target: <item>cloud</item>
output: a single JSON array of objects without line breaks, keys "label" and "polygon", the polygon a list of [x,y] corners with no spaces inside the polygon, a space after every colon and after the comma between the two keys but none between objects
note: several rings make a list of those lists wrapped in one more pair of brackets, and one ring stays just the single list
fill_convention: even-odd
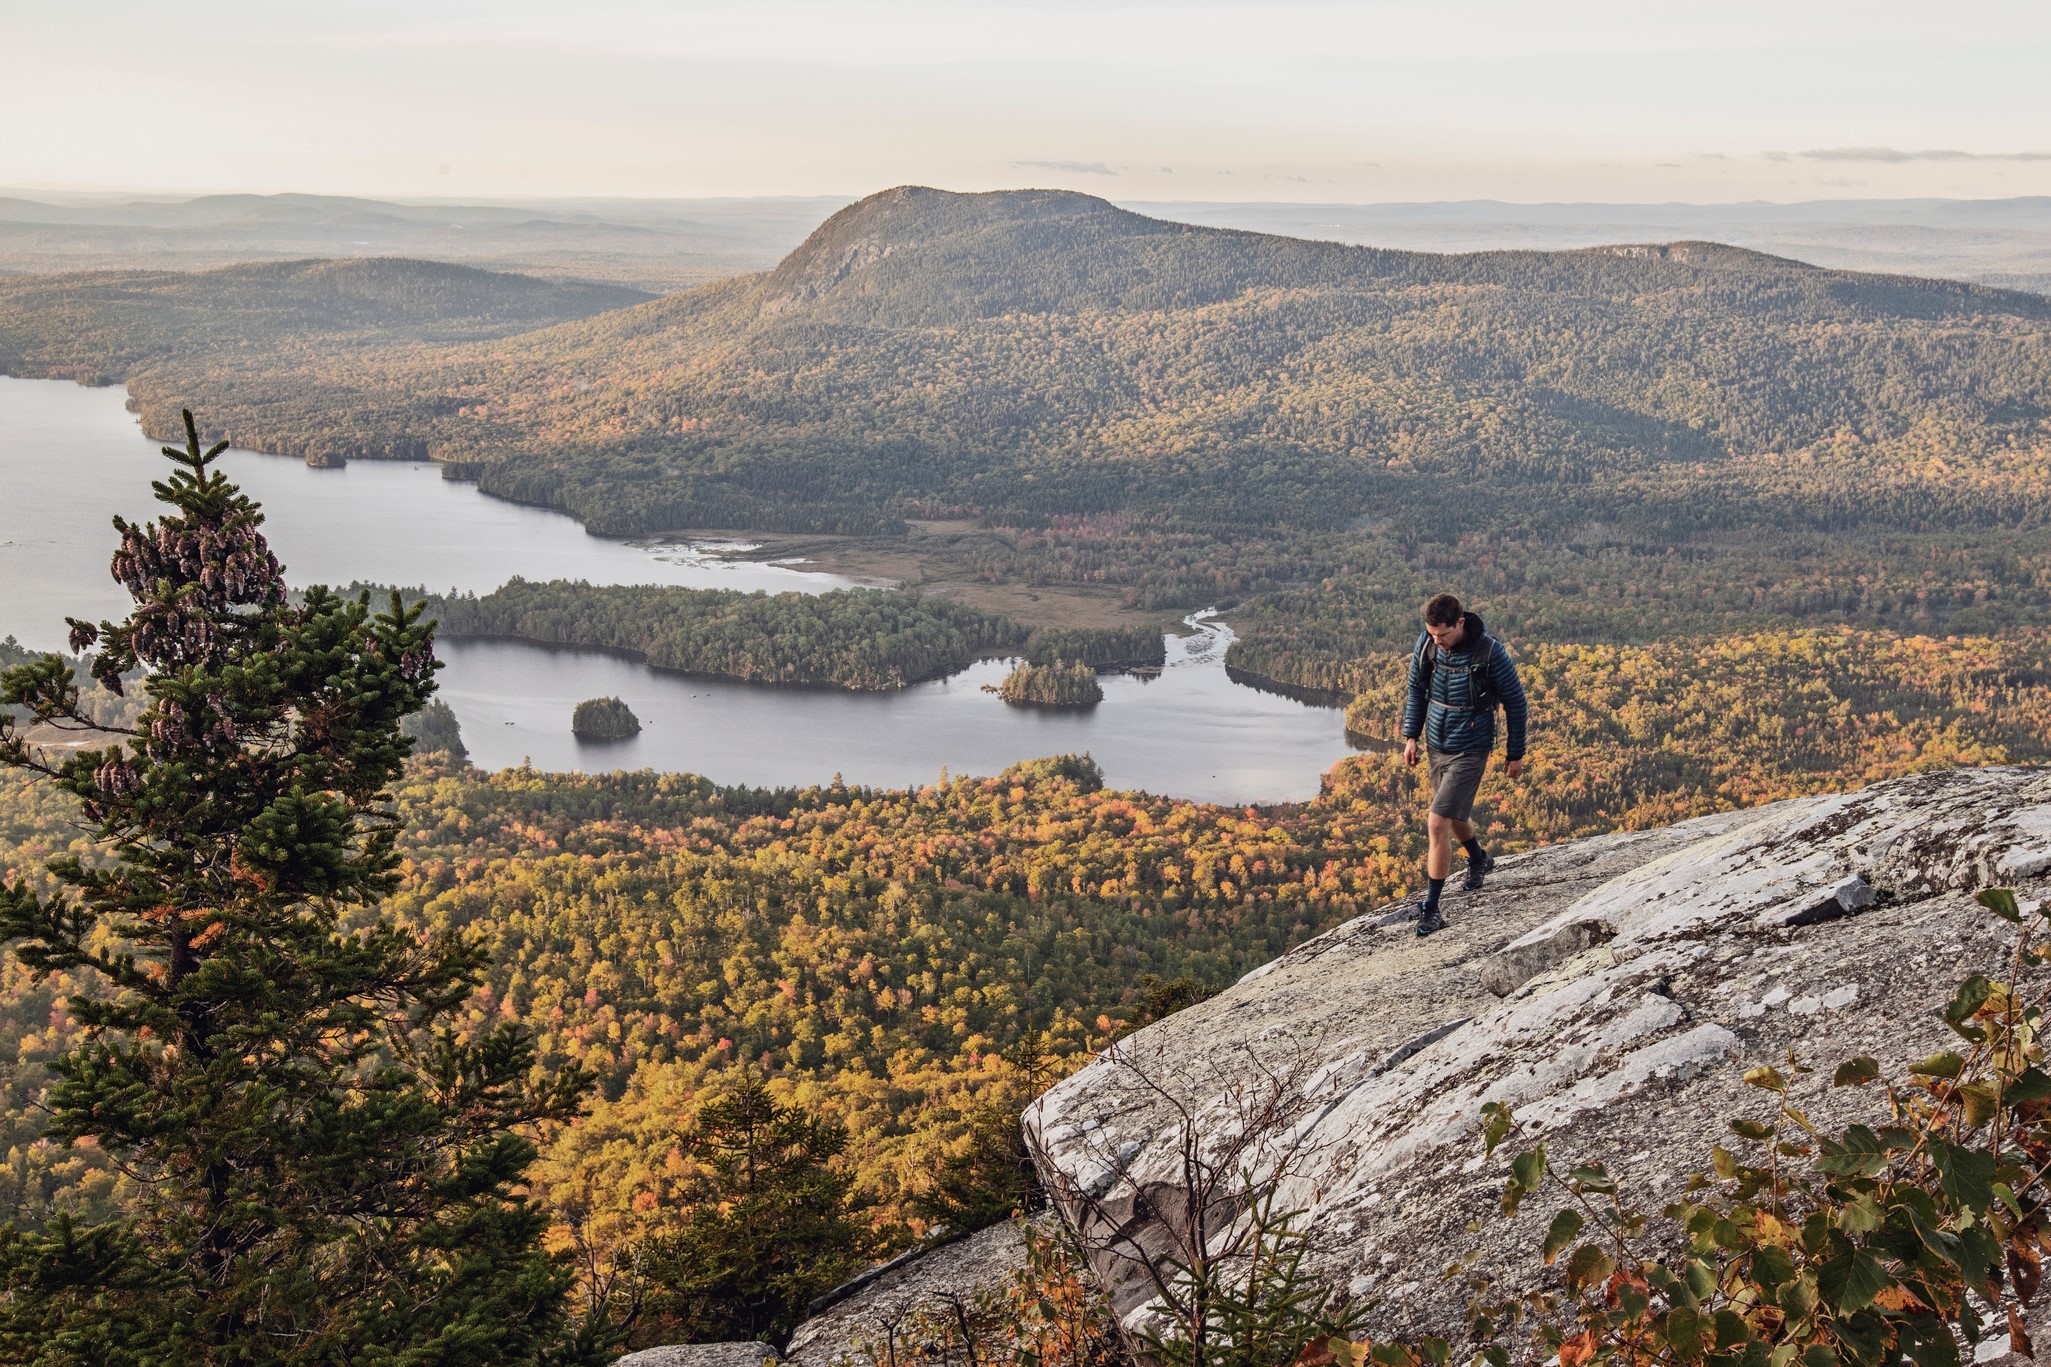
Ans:
[{"label": "cloud", "polygon": [[1802,159],[1826,162],[1862,162],[1895,164],[1913,162],[2013,161],[2024,162],[2051,161],[2051,151],[2027,151],[1978,153],[1942,148],[1907,150],[1881,146],[1809,149],[1798,154]]},{"label": "cloud", "polygon": [[1116,176],[1118,172],[1102,162],[1089,162],[1069,160],[1019,160],[1010,164],[1016,169],[1044,170],[1069,174],[1083,174],[1107,176]]}]

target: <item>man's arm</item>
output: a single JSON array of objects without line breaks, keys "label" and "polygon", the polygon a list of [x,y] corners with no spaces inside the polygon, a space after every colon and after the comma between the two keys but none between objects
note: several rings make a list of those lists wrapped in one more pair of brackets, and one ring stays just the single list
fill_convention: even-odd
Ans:
[{"label": "man's arm", "polygon": [[1418,645],[1413,649],[1408,674],[1406,698],[1401,731],[1405,741],[1403,757],[1406,764],[1415,764],[1417,759],[1418,739],[1422,732],[1427,714],[1427,702],[1423,664],[1425,657],[1424,634],[1420,633]]},{"label": "man's arm", "polygon": [[1408,675],[1406,701],[1403,715],[1401,733],[1405,739],[1414,740],[1421,736],[1426,718],[1427,704],[1423,663],[1425,657],[1422,636],[1418,646],[1412,651]]},{"label": "man's arm", "polygon": [[1528,703],[1516,667],[1504,645],[1497,640],[1490,656],[1490,676],[1492,689],[1503,705],[1507,726],[1506,761],[1516,763],[1523,761],[1527,741]]}]

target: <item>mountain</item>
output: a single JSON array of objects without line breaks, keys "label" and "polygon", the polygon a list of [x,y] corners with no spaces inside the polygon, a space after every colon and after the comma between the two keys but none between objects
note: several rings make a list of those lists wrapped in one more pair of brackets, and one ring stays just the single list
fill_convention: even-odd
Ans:
[{"label": "mountain", "polygon": [[[486,490],[561,507],[609,533],[704,525],[824,530],[885,529],[908,512],[966,510],[1012,526],[1117,514],[1205,527],[1333,527],[1426,504],[1439,527],[1479,505],[1526,519],[1536,490],[1575,502],[1583,519],[1649,518],[1672,533],[1743,515],[1776,525],[1902,525],[1954,506],[1966,521],[2034,519],[2046,506],[2026,456],[2051,419],[2051,299],[1953,282],[1843,273],[1709,243],[1447,256],[1353,247],[1159,222],[1084,195],[1039,190],[964,196],[908,187],[877,194],[836,214],[773,270],[518,337],[298,374],[289,365],[156,375],[136,389],[153,427],[190,398],[237,439],[287,451],[347,413],[363,455],[428,446],[444,458],[478,462]],[[2008,470],[2001,500],[1967,494],[1960,470]]]},{"label": "mountain", "polygon": [[106,269],[202,269],[250,261],[337,257],[411,257],[464,263],[494,269],[618,283],[660,292],[771,265],[844,199],[541,201],[505,204],[397,202],[312,194],[227,194],[182,198],[94,199],[81,203],[47,203],[26,195],[0,195],[0,275]]},{"label": "mountain", "polygon": [[[1489,1278],[1488,1301],[1559,1290],[1571,1265],[1547,1236],[1578,1196],[1556,1179],[1505,1212],[1513,1156],[1543,1144],[1555,1178],[1597,1166],[1615,1183],[1618,1203],[1650,1216],[1631,1253],[1673,1254],[1680,1242],[1670,1201],[1716,1199],[1689,1176],[1768,1161],[1762,1131],[1780,1142],[1781,1170],[1841,1179],[1848,1164],[1812,1135],[1871,1134],[1928,1104],[1916,1078],[1887,1089],[1830,1082],[1839,1064],[1864,1056],[1851,1079],[1930,1077],[1982,1027],[1946,1019],[2004,992],[1973,989],[2034,975],[2012,929],[1972,895],[1985,884],[2013,887],[2026,909],[2051,889],[2051,770],[2000,767],[1936,772],[1662,826],[1572,840],[1503,859],[1487,890],[1464,897],[1446,931],[1418,940],[1405,905],[1380,906],[1301,943],[1222,990],[1112,1043],[1026,1108],[1024,1134],[1054,1209],[1034,1224],[1064,1223],[1109,1301],[1107,1318],[1136,1337],[1183,1269],[1240,1248],[1267,1190],[1300,1239],[1302,1283],[1361,1313],[1356,1339],[1467,1338],[1477,1277]],[[1003,1224],[881,1264],[818,1301],[778,1354],[758,1344],[749,1351],[801,1367],[874,1359],[961,1361],[962,1308],[1015,1287],[1031,1261],[1018,1225]],[[654,1348],[615,1367],[723,1367],[743,1359],[738,1345]],[[1495,1151],[1484,1148],[1485,1104],[1504,1103],[1523,1127]],[[1004,1314],[976,1321],[985,1361],[1006,1361]],[[2008,1322],[1988,1315],[1979,1362],[2008,1347]],[[1602,1233],[1600,1190],[1578,1192],[1591,1240]],[[1798,1116],[1771,1130],[1779,1087]],[[1962,1155],[1995,1134],[1959,1126]],[[1789,1239],[1789,1252],[1825,1263],[1816,1246]],[[1541,1308],[1512,1333],[1552,1322]]]},{"label": "mountain", "polygon": [[1981,200],[1826,200],[1786,203],[1756,202],[1714,204],[1510,203],[1491,201],[1362,204],[1135,202],[1125,206],[1164,219],[1301,237],[1418,250],[1565,249],[1619,242],[1683,237],[1712,239],[1839,269],[1918,274],[2051,293],[2051,196]]},{"label": "mountain", "polygon": [[518,332],[508,318],[446,343],[421,326],[292,337],[292,319],[256,307],[107,311],[91,276],[5,287],[29,303],[0,319],[0,356],[19,369],[127,379],[149,432],[171,435],[184,405],[243,446],[315,459],[434,456],[494,495],[568,511],[603,535],[700,528],[890,537],[916,579],[1119,595],[1139,609],[1238,606],[1231,664],[1280,682],[1356,692],[1368,687],[1376,651],[1413,639],[1416,602],[1447,585],[1484,600],[1492,623],[1525,639],[1636,643],[1846,622],[1908,634],[2051,624],[2051,461],[2051,298],[1958,282],[1838,271],[1699,240],[1442,256],[1163,222],[1082,195],[1041,190],[962,195],[905,186],[841,209],[772,269],[661,297]]},{"label": "mountain", "polygon": [[[1158,1291],[1146,1271],[1188,1256],[1193,1225],[1222,1245],[1246,1209],[1245,1173],[1275,1184],[1277,1211],[1296,1211],[1313,1282],[1369,1310],[1374,1337],[1448,1334],[1468,1322],[1469,1278],[1438,1275],[1462,1258],[1504,1298],[1559,1282],[1538,1256],[1543,1230],[1571,1195],[1548,1187],[1509,1220],[1502,1199],[1512,1155],[1544,1141],[1557,1172],[1596,1164],[1617,1180],[1623,1205],[1658,1212],[1725,1145],[1745,1164],[1771,1161],[1734,1118],[1773,1120],[1774,1106],[1746,1070],[1777,1065],[1798,1077],[1787,1096],[1804,1118],[1777,1139],[1897,1122],[1882,1089],[1823,1085],[1838,1065],[1863,1054],[1891,1081],[1974,1030],[1946,1025],[1945,1009],[1970,973],[2007,982],[2018,936],[1972,896],[1982,886],[2014,887],[2026,908],[2048,889],[2051,776],[2039,767],[1921,774],[1868,788],[1553,846],[1504,862],[1487,891],[1465,899],[1448,932],[1420,942],[1395,907],[1342,925],[1106,1051],[1031,1107],[1025,1124],[1042,1176],[1125,1322]],[[1525,1127],[1505,1149],[1484,1154],[1482,1105],[1506,1104]],[[1207,1223],[1192,1217],[1191,1176],[1215,1172]],[[1657,1218],[1642,1247],[1673,1249],[1672,1226]],[[1813,1172],[1809,1150],[1779,1149]]]},{"label": "mountain", "polygon": [[434,262],[369,259],[237,265],[204,272],[101,272],[49,277],[0,278],[0,370],[10,374],[55,375],[104,382],[132,377],[164,363],[304,353],[308,348],[450,342],[507,335],[644,301],[648,294],[616,286],[563,283]]}]

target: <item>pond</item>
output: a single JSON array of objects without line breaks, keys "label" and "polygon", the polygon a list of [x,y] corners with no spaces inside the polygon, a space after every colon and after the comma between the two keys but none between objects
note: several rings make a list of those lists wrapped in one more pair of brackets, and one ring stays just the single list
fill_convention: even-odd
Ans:
[{"label": "pond", "polygon": [[[1157,676],[1107,675],[1101,704],[1077,712],[1014,708],[987,691],[1009,664],[987,660],[949,678],[878,694],[738,683],[657,671],[631,658],[505,642],[443,641],[441,685],[476,764],[588,771],[646,767],[696,772],[720,782],[767,786],[825,783],[837,772],[850,784],[899,787],[933,781],[944,766],[955,773],[992,773],[1021,758],[1089,751],[1112,786],[1233,804],[1298,800],[1315,795],[1322,772],[1350,751],[1339,710],[1235,683],[1223,665],[1230,627],[1204,615],[1168,639],[1169,663]],[[265,506],[267,533],[295,585],[371,580],[484,593],[513,576],[809,592],[852,586],[853,581],[792,566],[729,558],[734,547],[713,542],[622,542],[589,535],[570,517],[490,498],[426,465],[370,462],[317,470],[293,460],[231,450],[221,467]],[[141,432],[120,391],[0,377],[0,565],[0,634],[45,649],[62,644],[65,615],[96,619],[124,612],[126,600],[107,574],[115,512],[139,520],[155,511],[147,488],[168,466]],[[629,702],[646,728],[628,741],[582,742],[569,733],[570,714],[578,700],[613,694]]]}]

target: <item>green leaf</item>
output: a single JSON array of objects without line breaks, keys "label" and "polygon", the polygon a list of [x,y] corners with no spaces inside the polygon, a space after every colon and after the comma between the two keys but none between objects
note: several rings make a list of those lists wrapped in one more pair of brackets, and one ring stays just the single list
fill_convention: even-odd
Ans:
[{"label": "green leaf", "polygon": [[1884,1222],[1885,1215],[1875,1194],[1868,1192],[1840,1206],[1836,1218],[1837,1227],[1845,1232],[1854,1234],[1871,1232],[1880,1228]]},{"label": "green leaf", "polygon": [[1994,983],[1983,974],[1973,974],[1963,981],[1957,989],[1952,1000],[1944,1010],[1944,1018],[1949,1022],[1955,1024],[1968,1018],[1982,1006],[1994,992]]},{"label": "green leaf", "polygon": [[1878,1061],[1869,1056],[1860,1056],[1840,1064],[1833,1075],[1832,1083],[1833,1087],[1850,1087],[1863,1086],[1876,1080],[1880,1074]]},{"label": "green leaf", "polygon": [[1512,1181],[1526,1193],[1537,1190],[1542,1183],[1546,1172],[1546,1148],[1541,1144],[1533,1149],[1519,1153],[1512,1161]]},{"label": "green leaf", "polygon": [[1761,1141],[1771,1138],[1774,1132],[1772,1127],[1758,1121],[1741,1118],[1734,1118],[1727,1121],[1727,1126],[1733,1133],[1750,1140]]},{"label": "green leaf", "polygon": [[1889,1336],[1888,1322],[1876,1310],[1863,1310],[1848,1317],[1840,1318],[1835,1327],[1839,1342],[1838,1359],[1859,1363],[1876,1363],[1886,1359]]},{"label": "green leaf", "polygon": [[1995,1156],[1985,1151],[1969,1149],[1938,1139],[1932,1139],[1929,1152],[1939,1175],[1940,1187],[1953,1201],[1977,1214],[1984,1214],[1994,1202],[1992,1183],[1996,1168]]},{"label": "green leaf", "polygon": [[1819,1291],[1824,1301],[1840,1315],[1849,1314],[1867,1305],[1890,1281],[1883,1264],[1862,1249],[1852,1248],[1823,1264],[1818,1273]]},{"label": "green leaf", "polygon": [[1714,1319],[1715,1342],[1718,1349],[1726,1349],[1745,1342],[1751,1338],[1751,1329],[1742,1316],[1730,1309],[1723,1309],[1716,1312]]},{"label": "green leaf", "polygon": [[1486,1154],[1491,1155],[1513,1129],[1515,1124],[1510,1108],[1501,1102],[1490,1102],[1481,1109],[1484,1117],[1483,1134]]},{"label": "green leaf", "polygon": [[1988,1124],[1999,1114],[2001,1107],[1999,1092],[1993,1082],[1981,1081],[1964,1086],[1960,1090],[1964,1123],[1969,1128],[1979,1128]]},{"label": "green leaf", "polygon": [[1947,1326],[1939,1324],[1930,1332],[1914,1335],[1906,1346],[1906,1357],[1917,1367],[1962,1367],[1956,1341]]},{"label": "green leaf", "polygon": [[1950,1079],[1956,1079],[1963,1070],[1965,1061],[1958,1053],[1946,1051],[1934,1054],[1917,1063],[1910,1066],[1909,1070],[1912,1074]]},{"label": "green leaf", "polygon": [[1566,1208],[1559,1211],[1553,1218],[1543,1243],[1543,1263],[1548,1266],[1554,1263],[1560,1251],[1578,1235],[1584,1224],[1583,1217],[1574,1209]]},{"label": "green leaf", "polygon": [[2011,890],[2003,888],[1986,888],[1976,894],[1976,902],[2007,921],[2020,923],[2021,913],[2016,897]]},{"label": "green leaf", "polygon": [[1601,1163],[1591,1163],[1574,1167],[1568,1174],[1570,1181],[1583,1191],[1606,1194],[1616,1191],[1615,1183]]},{"label": "green leaf", "polygon": [[1751,1269],[1752,1279],[1762,1287],[1770,1288],[1778,1286],[1795,1278],[1796,1270],[1791,1255],[1784,1249],[1774,1245],[1764,1245],[1752,1256]]},{"label": "green leaf", "polygon": [[1685,1283],[1690,1293],[1699,1301],[1710,1299],[1717,1289],[1717,1281],[1715,1273],[1708,1263],[1700,1259],[1692,1259],[1688,1265],[1685,1275]]},{"label": "green leaf", "polygon": [[1677,1306],[1668,1313],[1665,1326],[1668,1341],[1676,1361],[1683,1363],[1699,1363],[1707,1349],[1711,1335],[1709,1324],[1699,1312],[1687,1306]]},{"label": "green leaf", "polygon": [[1813,1310],[1819,1298],[1819,1292],[1815,1273],[1806,1272],[1779,1287],[1777,1299],[1783,1310],[1792,1318],[1801,1318]]},{"label": "green leaf", "polygon": [[2008,1082],[2003,1091],[2003,1099],[2006,1104],[2019,1106],[2051,1100],[2051,1075],[2034,1066],[2030,1066],[2019,1075]]},{"label": "green leaf", "polygon": [[1578,1295],[1583,1289],[1607,1279],[1616,1267],[1614,1259],[1599,1246],[1591,1243],[1585,1243],[1576,1247],[1569,1256],[1566,1271],[1566,1280],[1569,1293]]},{"label": "green leaf", "polygon": [[1787,1080],[1777,1069],[1769,1065],[1761,1065],[1748,1070],[1743,1076],[1743,1081],[1748,1085],[1778,1093],[1784,1093],[1787,1089]]}]

